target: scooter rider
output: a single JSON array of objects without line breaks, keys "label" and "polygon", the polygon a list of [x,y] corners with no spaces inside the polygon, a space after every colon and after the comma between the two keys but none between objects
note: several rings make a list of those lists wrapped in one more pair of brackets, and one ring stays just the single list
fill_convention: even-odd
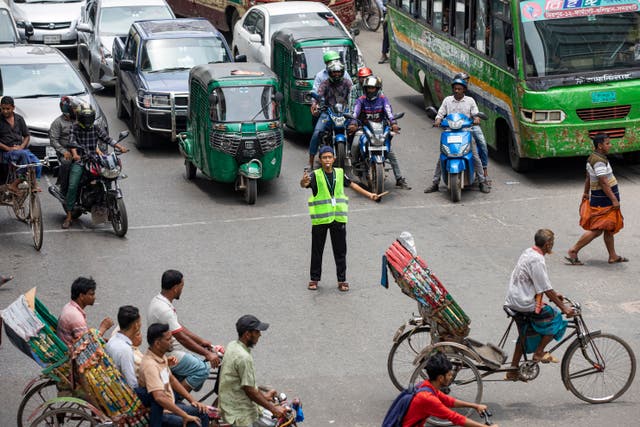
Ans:
[{"label": "scooter rider", "polygon": [[62,225],[63,230],[69,228],[72,222],[72,211],[75,204],[79,185],[83,172],[83,165],[81,157],[74,145],[78,145],[82,148],[83,154],[95,153],[102,154],[98,145],[100,141],[120,150],[121,152],[125,153],[129,150],[115,141],[100,127],[94,126],[95,116],[95,110],[88,104],[84,104],[79,109],[77,113],[77,121],[73,124],[69,142],[73,163],[70,168],[68,188],[66,195],[66,207],[67,215]]},{"label": "scooter rider", "polygon": [[56,183],[60,188],[61,194],[66,194],[68,185],[69,172],[72,162],[72,157],[70,149],[68,147],[71,131],[75,118],[75,109],[77,106],[69,96],[61,96],[59,107],[62,113],[51,125],[49,132],[49,136],[51,144],[56,151],[59,165],[58,172],[58,178]]},{"label": "scooter rider", "polygon": [[[450,114],[457,113],[463,114],[473,119],[474,124],[479,124],[480,118],[475,115],[479,112],[474,99],[465,95],[467,84],[465,80],[461,79],[454,79],[452,85],[453,95],[447,96],[444,100],[437,113],[434,126],[439,126],[443,118]],[[472,141],[472,150],[474,166],[479,184],[480,191],[484,193],[489,193],[490,189],[482,172],[482,166],[475,143]],[[428,187],[423,191],[426,193],[437,192],[441,176],[441,164],[438,157],[434,173],[432,185]]]},{"label": "scooter rider", "polygon": [[[386,119],[390,123],[392,132],[399,133],[399,128],[394,118],[391,106],[387,97],[380,93],[382,86],[381,79],[375,76],[368,76],[364,81],[362,85],[364,94],[357,99],[353,112],[354,119],[349,125],[349,133],[355,133],[351,146],[351,157],[354,165],[360,161],[359,139],[362,134],[362,130],[358,130],[358,124],[365,124],[370,121],[376,122],[380,122]],[[396,187],[410,190],[411,188],[402,176],[397,158],[392,149],[386,154],[392,167],[396,181]]]},{"label": "scooter rider", "polygon": [[[338,103],[344,103],[348,102],[350,94],[353,84],[350,79],[345,76],[345,66],[338,60],[333,60],[327,66],[327,71],[329,75],[329,79],[321,83],[318,89],[317,93],[321,99],[324,99],[325,104],[330,107],[334,107]],[[312,99],[311,112],[314,116],[319,116],[318,122],[316,123],[315,128],[310,141],[309,152],[309,167],[313,170],[315,156],[317,152],[320,135],[321,132],[329,131],[331,125],[326,112],[320,113],[318,103],[316,99]]]}]

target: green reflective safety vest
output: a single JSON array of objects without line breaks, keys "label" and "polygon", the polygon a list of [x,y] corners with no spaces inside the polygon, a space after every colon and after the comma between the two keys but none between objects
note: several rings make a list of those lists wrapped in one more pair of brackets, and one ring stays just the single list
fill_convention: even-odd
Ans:
[{"label": "green reflective safety vest", "polygon": [[324,173],[322,169],[317,169],[314,171],[317,188],[317,195],[309,197],[308,202],[309,211],[312,221],[312,225],[327,224],[335,221],[343,223],[347,223],[348,209],[348,198],[344,192],[344,171],[340,168],[334,168],[335,186],[334,191],[335,207],[332,201],[331,194]]}]

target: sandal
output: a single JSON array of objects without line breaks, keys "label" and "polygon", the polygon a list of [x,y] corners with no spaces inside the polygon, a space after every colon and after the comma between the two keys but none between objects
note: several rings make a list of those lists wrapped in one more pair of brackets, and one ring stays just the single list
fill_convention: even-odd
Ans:
[{"label": "sandal", "polygon": [[308,284],[308,290],[317,290],[318,288],[318,281],[310,281]]},{"label": "sandal", "polygon": [[11,276],[6,276],[0,275],[0,285],[2,285],[10,281],[15,277]]},{"label": "sandal", "polygon": [[582,261],[580,261],[578,257],[572,257],[564,256],[565,260],[571,265],[577,265],[579,266],[584,265]]},{"label": "sandal", "polygon": [[70,228],[71,225],[73,220],[71,219],[65,219],[63,223],[62,224],[62,229],[66,229]]},{"label": "sandal", "polygon": [[350,291],[349,290],[349,286],[348,282],[338,282],[338,287],[339,291],[344,292]]},{"label": "sandal", "polygon": [[618,256],[618,258],[614,260],[609,260],[608,263],[610,264],[626,262],[629,262],[629,259],[623,256]]},{"label": "sandal", "polygon": [[543,356],[540,358],[536,358],[534,354],[533,358],[532,358],[534,362],[537,362],[545,364],[552,363],[559,363],[559,360],[549,352],[545,352]]}]

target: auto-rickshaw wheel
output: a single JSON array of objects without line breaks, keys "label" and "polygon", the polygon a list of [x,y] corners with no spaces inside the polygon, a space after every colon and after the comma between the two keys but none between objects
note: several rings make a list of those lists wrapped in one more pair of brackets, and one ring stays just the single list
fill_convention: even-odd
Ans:
[{"label": "auto-rickshaw wheel", "polygon": [[195,179],[197,171],[197,170],[196,166],[190,161],[191,160],[185,159],[185,176],[187,180],[191,180]]},{"label": "auto-rickshaw wheel", "polygon": [[244,197],[247,204],[252,205],[256,203],[257,197],[257,179],[251,179],[247,178],[246,186],[244,192]]}]

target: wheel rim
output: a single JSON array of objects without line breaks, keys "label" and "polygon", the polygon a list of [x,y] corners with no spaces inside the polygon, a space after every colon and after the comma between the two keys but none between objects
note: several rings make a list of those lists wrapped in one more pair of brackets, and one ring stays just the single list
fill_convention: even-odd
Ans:
[{"label": "wheel rim", "polygon": [[411,375],[415,369],[414,361],[418,354],[431,343],[431,339],[430,328],[424,327],[418,327],[402,335],[394,345],[390,351],[388,358],[388,371],[391,381],[398,390],[403,390],[410,382]]},{"label": "wheel rim", "polygon": [[78,405],[72,405],[68,407],[65,406],[48,409],[31,424],[32,427],[51,426],[98,426],[98,421],[93,416],[88,408],[74,407]]},{"label": "wheel rim", "polygon": [[39,198],[37,194],[32,193],[30,197],[30,207],[29,220],[33,238],[35,250],[40,250],[42,245],[43,237],[42,216],[40,203]]},{"label": "wheel rim", "polygon": [[58,391],[55,382],[49,380],[48,382],[40,383],[27,392],[27,393],[23,398],[18,409],[17,417],[18,427],[25,427],[29,425],[28,420],[31,415],[44,403],[57,397]]},{"label": "wheel rim", "polygon": [[573,346],[567,356],[563,377],[574,395],[581,399],[591,403],[603,403],[612,401],[622,395],[630,386],[635,375],[636,363],[634,354],[626,342],[613,335],[602,334],[591,337],[584,349],[577,343]]}]

